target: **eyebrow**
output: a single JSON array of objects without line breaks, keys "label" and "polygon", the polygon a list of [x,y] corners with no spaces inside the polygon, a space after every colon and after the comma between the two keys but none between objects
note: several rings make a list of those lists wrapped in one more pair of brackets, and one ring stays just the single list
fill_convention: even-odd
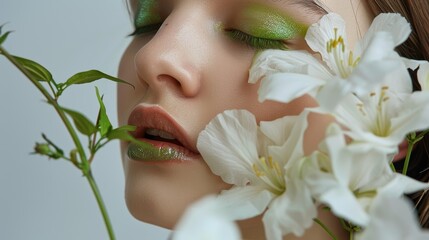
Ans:
[{"label": "eyebrow", "polygon": [[290,4],[293,5],[299,5],[304,7],[310,11],[311,12],[319,14],[326,14],[329,12],[322,6],[324,5],[317,0],[290,0]]}]

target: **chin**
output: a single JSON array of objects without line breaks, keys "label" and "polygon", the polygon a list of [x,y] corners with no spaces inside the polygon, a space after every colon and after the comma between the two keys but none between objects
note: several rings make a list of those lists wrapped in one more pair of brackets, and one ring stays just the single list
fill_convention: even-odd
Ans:
[{"label": "chin", "polygon": [[185,211],[192,203],[205,196],[211,194],[217,194],[222,190],[227,189],[231,186],[222,181],[218,176],[213,175],[203,160],[199,161],[195,161],[183,164],[149,164],[131,160],[125,160],[124,164],[126,185],[125,188],[125,196],[127,207],[132,216],[141,221],[172,230]]},{"label": "chin", "polygon": [[173,229],[176,224],[180,219],[180,217],[186,207],[186,205],[175,203],[173,199],[169,198],[171,200],[164,199],[160,196],[153,196],[151,193],[147,193],[145,189],[139,189],[140,193],[136,191],[132,188],[127,187],[126,190],[125,196],[127,207],[131,215],[138,220],[146,223],[151,224],[168,229]]}]

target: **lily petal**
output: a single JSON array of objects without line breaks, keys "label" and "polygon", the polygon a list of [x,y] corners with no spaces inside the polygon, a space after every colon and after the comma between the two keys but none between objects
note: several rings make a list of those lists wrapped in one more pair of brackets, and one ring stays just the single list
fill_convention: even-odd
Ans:
[{"label": "lily petal", "polygon": [[227,183],[243,186],[254,180],[256,177],[252,178],[254,175],[251,167],[254,162],[258,161],[259,157],[257,151],[257,136],[258,138],[256,119],[251,113],[245,110],[228,110],[216,116],[200,134],[197,143],[197,147],[206,162],[214,174],[218,175]]},{"label": "lily petal", "polygon": [[425,62],[421,64],[419,69],[418,72],[418,80],[422,89],[422,91],[426,91],[429,92],[429,62],[425,61]]},{"label": "lily petal", "polygon": [[329,13],[321,18],[319,22],[310,26],[305,37],[306,42],[312,50],[321,54],[324,61],[332,70],[336,67],[331,64],[330,55],[327,50],[326,44],[332,39],[335,39],[339,36],[341,36],[346,44],[347,42],[345,27],[345,23],[341,16],[335,13]]},{"label": "lily petal", "polygon": [[338,78],[334,77],[323,86],[315,97],[320,106],[320,110],[326,112],[333,112],[337,107],[340,102],[349,94],[351,89],[352,89],[352,85],[348,82],[344,81],[345,80]]},{"label": "lily petal", "polygon": [[225,210],[225,203],[221,201],[215,196],[209,196],[200,200],[189,207],[179,222],[172,236],[172,240],[216,240],[220,239],[233,240],[237,240],[241,239],[239,228],[236,223],[229,219],[228,214]]},{"label": "lily petal", "polygon": [[344,187],[337,186],[337,187],[330,189],[325,193],[320,196],[320,201],[328,205],[335,214],[336,216],[341,217],[361,226],[366,226],[369,220],[369,216],[364,210],[360,204],[350,190]]},{"label": "lily petal", "polygon": [[317,161],[317,155],[313,154],[312,156],[311,165],[307,164],[303,173],[306,182],[310,188],[313,195],[318,201],[329,206],[336,216],[342,217],[355,223],[364,226],[368,223],[369,217],[355,197],[345,184],[341,183],[331,174],[320,171],[320,167]]},{"label": "lily petal", "polygon": [[291,134],[292,129],[298,118],[297,116],[286,116],[272,121],[261,121],[260,124],[260,129],[263,134],[274,142],[274,145],[282,145],[287,139]]},{"label": "lily petal", "polygon": [[274,197],[272,193],[260,186],[251,186],[249,185],[244,187],[232,187],[231,189],[222,191],[218,197],[218,201],[222,203],[223,207],[223,211],[227,213],[229,219],[234,220],[241,220],[250,218],[259,215],[265,211],[268,205]]},{"label": "lily petal", "polygon": [[429,120],[429,104],[428,106],[429,98],[429,92],[414,92],[403,104],[400,115],[395,118],[391,119],[392,125],[392,130],[391,137],[400,142],[405,136],[407,134],[411,132],[427,129],[429,126],[428,118]]},{"label": "lily petal", "polygon": [[256,55],[251,68],[249,71],[249,83],[253,84],[270,75],[276,73],[295,73],[308,74],[314,77],[317,77],[321,79],[329,79],[331,75],[329,71],[320,61],[306,51],[294,51],[272,50],[264,50]]},{"label": "lily petal", "polygon": [[304,139],[304,133],[308,126],[308,116],[310,112],[309,110],[304,110],[301,114],[293,118],[295,119],[295,123],[290,130],[289,134],[285,140],[281,145],[268,147],[269,151],[269,155],[278,161],[284,166],[286,170],[290,172],[290,168],[293,164],[304,156],[304,149],[303,145]]},{"label": "lily petal", "polygon": [[377,240],[381,239],[398,240],[410,239],[415,240],[424,240],[429,239],[429,231],[418,228],[419,224],[413,207],[409,200],[382,195],[381,197],[374,201],[374,203],[370,210],[371,218],[370,223],[366,229],[361,233],[356,235],[356,240]]},{"label": "lily petal", "polygon": [[259,99],[260,103],[266,100],[272,100],[287,103],[297,98],[307,94],[314,96],[316,93],[319,87],[325,84],[325,82],[316,77],[309,76],[309,75],[289,73],[278,73],[271,75],[263,80],[260,87],[258,91]]},{"label": "lily petal", "polygon": [[336,109],[336,110],[337,120],[338,121],[345,126],[352,130],[365,129],[367,125],[368,125],[367,120],[362,114],[356,106],[362,105],[362,101],[352,94],[349,94],[344,98],[342,102]]},{"label": "lily petal", "polygon": [[302,236],[307,228],[308,228],[313,224],[313,220],[317,215],[317,209],[312,199],[311,194],[308,188],[304,186],[304,182],[296,178],[292,179],[287,179],[288,185],[287,192],[274,200],[265,214],[263,218],[267,239],[277,240],[281,240],[284,235],[291,233],[297,236]]},{"label": "lily petal", "polygon": [[378,32],[385,32],[392,36],[394,46],[397,46],[404,42],[408,38],[411,33],[411,29],[410,25],[404,17],[399,14],[395,13],[385,13],[383,14],[379,14],[373,21],[370,27],[367,31],[364,37],[358,46],[356,51],[362,52],[363,49],[366,49],[374,35]]},{"label": "lily petal", "polygon": [[386,80],[387,78],[393,76],[390,73],[401,67],[405,67],[402,60],[394,51],[394,46],[392,38],[390,35],[384,32],[377,32],[370,41],[365,51],[361,57],[360,63],[358,65],[350,75],[349,80],[353,86],[353,92],[359,95],[367,93],[377,85]]},{"label": "lily petal", "polygon": [[394,177],[393,178],[387,185],[380,189],[379,193],[383,195],[387,194],[391,196],[398,197],[402,196],[404,194],[408,194],[412,193],[429,188],[429,183],[421,182],[407,176],[398,173],[394,173]]},{"label": "lily petal", "polygon": [[395,48],[394,39],[392,35],[386,32],[377,32],[373,34],[372,38],[368,39],[368,42],[364,52],[362,53],[361,58],[361,62],[366,62],[378,60],[383,59],[392,55],[394,48]]}]

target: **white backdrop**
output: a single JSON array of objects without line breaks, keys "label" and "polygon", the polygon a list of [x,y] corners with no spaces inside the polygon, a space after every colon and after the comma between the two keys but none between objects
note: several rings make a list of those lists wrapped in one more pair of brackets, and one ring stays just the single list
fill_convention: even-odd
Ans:
[{"label": "white backdrop", "polygon": [[[86,180],[76,168],[68,162],[49,160],[43,157],[29,154],[35,142],[40,140],[42,132],[66,149],[70,149],[71,142],[62,124],[51,107],[42,101],[43,97],[4,57],[0,55],[0,148],[1,152],[0,167],[0,239],[16,240],[37,239],[48,240],[53,239],[108,239],[105,227],[94,198]],[[126,35],[132,31],[124,0],[0,0],[0,24],[8,22],[3,30],[14,30],[4,46],[13,54],[29,58],[41,63],[51,71],[57,81],[62,82],[76,72],[92,69],[98,69],[112,75],[116,75],[118,62],[122,52],[130,40]],[[124,178],[120,161],[118,144],[116,141],[100,152],[93,165],[93,172],[98,183],[112,220],[117,239],[167,239],[168,231],[136,221],[128,212],[124,202]],[[98,105],[93,87],[78,87],[63,96],[61,103],[65,106],[79,109],[94,120]],[[117,127],[116,114],[116,99],[115,84],[104,82],[96,84],[103,94],[111,121]]]}]

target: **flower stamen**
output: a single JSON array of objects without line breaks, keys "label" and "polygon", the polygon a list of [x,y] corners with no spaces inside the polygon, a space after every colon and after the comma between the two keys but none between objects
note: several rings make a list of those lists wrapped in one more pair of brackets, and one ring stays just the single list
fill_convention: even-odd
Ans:
[{"label": "flower stamen", "polygon": [[346,50],[346,46],[343,37],[338,35],[338,29],[334,27],[334,39],[330,39],[327,43],[327,52],[333,57],[333,61],[336,65],[338,74],[343,78],[349,77],[353,70],[358,64],[360,60],[360,57],[354,58],[354,53],[350,50],[347,55]]},{"label": "flower stamen", "polygon": [[258,162],[253,164],[252,168],[257,177],[258,177],[269,187],[270,191],[276,194],[280,194],[284,192],[286,188],[286,186],[283,175],[284,174],[277,161],[273,160],[273,159],[270,155],[268,158],[260,157]]},{"label": "flower stamen", "polygon": [[386,110],[384,106],[384,105],[390,98],[391,97],[387,96],[387,92],[389,88],[388,86],[382,86],[381,89],[376,109],[376,119],[375,123],[376,123],[374,127],[373,132],[375,135],[383,137],[389,135],[390,127],[390,121],[386,115]]}]

